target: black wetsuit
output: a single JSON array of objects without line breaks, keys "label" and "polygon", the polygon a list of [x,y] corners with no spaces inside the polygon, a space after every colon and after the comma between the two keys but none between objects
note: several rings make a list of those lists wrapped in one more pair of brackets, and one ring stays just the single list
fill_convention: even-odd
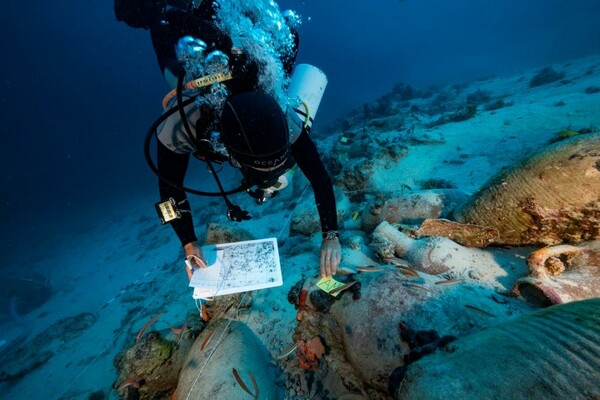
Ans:
[{"label": "black wetsuit", "polygon": [[[190,35],[202,39],[207,45],[209,50],[218,49],[231,57],[232,40],[215,26],[210,17],[200,17],[181,12],[173,12],[168,15],[168,23],[157,25],[150,29],[153,43],[161,70],[164,74],[167,68],[176,75],[182,72],[183,68],[176,59],[175,46],[180,37]],[[313,189],[323,232],[337,231],[337,214],[332,182],[321,160],[315,145],[305,129],[295,142],[291,144],[291,153],[295,161],[310,183]],[[183,213],[181,219],[174,221],[172,225],[183,246],[197,240],[194,229],[189,204],[185,192],[159,180],[160,195],[162,199],[173,198],[178,202]],[[158,141],[157,154],[157,162],[160,175],[170,182],[182,186],[186,173],[190,156],[189,152],[184,153],[173,151]],[[256,81],[256,73],[255,66],[249,65],[242,60],[237,59],[232,64],[234,78],[226,84],[230,92],[234,94],[254,89]],[[290,74],[294,63],[297,47],[294,53],[283,58],[284,70]],[[208,125],[213,121],[198,121],[195,126]],[[214,115],[208,115],[206,119],[213,119]],[[298,43],[298,37],[295,33],[295,42]]]},{"label": "black wetsuit", "polygon": [[[303,173],[308,179],[313,189],[323,232],[337,230],[336,205],[331,180],[319,157],[316,147],[308,134],[304,131],[291,146],[292,156]],[[162,177],[182,186],[191,154],[177,154],[158,142],[158,167]],[[182,218],[172,223],[174,229],[182,244],[186,244],[196,240],[191,214],[185,211]],[[159,186],[161,198],[165,199],[172,197],[181,204],[180,209],[190,211],[185,192],[174,188],[161,180]]]},{"label": "black wetsuit", "polygon": [[164,75],[167,68],[177,77],[180,73],[184,72],[183,65],[177,60],[176,51],[176,46],[179,39],[188,35],[196,38],[200,38],[207,44],[207,52],[217,49],[223,51],[228,57],[233,58],[231,53],[232,43],[231,38],[218,28],[214,22],[211,15],[206,15],[202,17],[194,15],[189,12],[180,10],[172,10],[166,14],[161,21],[150,28],[152,42],[161,71]]}]

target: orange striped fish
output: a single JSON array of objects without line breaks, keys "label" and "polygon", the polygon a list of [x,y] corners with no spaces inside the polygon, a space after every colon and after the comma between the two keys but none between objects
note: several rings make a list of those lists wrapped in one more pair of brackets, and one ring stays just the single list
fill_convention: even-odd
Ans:
[{"label": "orange striped fish", "polygon": [[421,285],[414,284],[410,283],[412,284],[404,284],[405,287],[414,288],[416,288],[427,292],[431,292],[431,290],[430,289],[426,287]]},{"label": "orange striped fish", "polygon": [[277,358],[278,360],[281,359],[282,359],[293,353],[297,348],[297,343],[294,343],[283,351]]},{"label": "orange striped fish", "polygon": [[219,316],[220,317],[228,313],[229,310],[233,307],[235,303],[230,303],[232,304],[229,304]]},{"label": "orange striped fish", "polygon": [[249,374],[254,390],[254,392],[250,391],[250,390],[246,384],[244,383],[239,375],[238,371],[234,368],[232,370],[234,376],[240,387],[255,399],[255,400],[258,399],[259,392],[257,384],[253,375],[250,371]]},{"label": "orange striped fish", "polygon": [[452,285],[456,284],[460,282],[460,280],[454,279],[449,279],[447,280],[443,280],[437,281],[436,280],[435,285],[439,285],[443,286],[448,285]]},{"label": "orange striped fish", "polygon": [[372,266],[359,266],[355,268],[358,269],[356,270],[363,272],[376,272],[383,271],[384,269],[380,267]]},{"label": "orange striped fish", "polygon": [[152,317],[145,325],[141,328],[136,337],[136,341],[139,341],[143,336],[146,331],[158,318],[164,314],[164,313],[161,312]]},{"label": "orange striped fish", "polygon": [[185,322],[184,323],[178,335],[178,339],[177,341],[178,345],[180,343],[183,336],[187,331],[188,329],[187,319],[183,321]]},{"label": "orange striped fish", "polygon": [[419,276],[418,272],[412,268],[404,265],[395,265],[396,268],[402,271],[402,272],[405,276],[416,277],[418,278]]},{"label": "orange striped fish", "polygon": [[357,281],[353,281],[330,291],[329,290],[329,294],[333,295],[333,294],[344,291],[354,285]]},{"label": "orange striped fish", "polygon": [[392,264],[397,264],[408,267],[411,267],[411,264],[407,261],[406,260],[391,256],[387,257],[385,257],[384,260],[385,261]]},{"label": "orange striped fish", "polygon": [[128,378],[119,386],[117,390],[120,391],[130,386],[134,388],[140,388],[139,380],[132,378]]},{"label": "orange striped fish", "polygon": [[202,352],[204,349],[207,345],[214,334],[215,333],[215,329],[213,329],[208,335],[202,343],[200,349]]},{"label": "orange striped fish", "polygon": [[171,332],[177,335],[180,335],[182,331],[182,328],[180,328],[170,327]]}]

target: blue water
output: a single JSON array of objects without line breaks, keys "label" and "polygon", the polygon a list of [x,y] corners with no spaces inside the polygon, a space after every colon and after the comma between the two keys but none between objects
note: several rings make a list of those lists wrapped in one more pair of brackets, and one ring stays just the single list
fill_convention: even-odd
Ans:
[{"label": "blue water", "polygon": [[[2,115],[2,135],[0,193],[2,197],[1,220],[18,230],[26,225],[35,230],[41,217],[63,212],[73,214],[83,205],[110,200],[115,192],[125,193],[132,187],[140,191],[153,183],[142,157],[141,142],[146,128],[160,111],[160,101],[167,88],[158,70],[147,31],[130,28],[114,19],[111,3],[96,1],[77,3],[63,0],[22,2],[10,0],[4,3],[1,19],[3,61],[1,65]],[[281,1],[281,9],[295,8],[302,17],[299,61],[318,65],[327,73],[329,82],[317,123],[323,123],[383,94],[398,82],[422,86],[503,74],[587,55],[600,51],[598,28],[595,18],[600,4],[593,0],[535,0],[524,2],[513,0],[480,1],[474,0],[448,1],[386,1],[374,6],[373,2],[332,0],[325,2]]]},{"label": "blue water", "polygon": [[[0,269],[4,278],[23,266],[22,257],[26,254],[39,261],[53,244],[60,242],[61,232],[101,225],[112,210],[131,206],[131,199],[156,193],[156,180],[145,164],[142,145],[146,130],[161,111],[160,101],[168,89],[159,71],[147,31],[133,29],[115,20],[111,1],[25,1],[5,0],[0,13],[1,52],[0,77],[2,115],[0,157]],[[329,82],[315,129],[384,94],[399,82],[423,87],[508,74],[600,53],[600,2],[596,0],[463,0],[279,1],[281,9],[292,8],[301,15],[299,62],[314,64],[327,74]],[[49,274],[60,264],[55,262],[45,272]],[[153,204],[139,205],[151,209]]]}]

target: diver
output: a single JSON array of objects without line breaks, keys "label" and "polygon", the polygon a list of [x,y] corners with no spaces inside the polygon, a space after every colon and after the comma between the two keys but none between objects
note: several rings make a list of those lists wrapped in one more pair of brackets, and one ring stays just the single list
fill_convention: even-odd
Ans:
[{"label": "diver", "polygon": [[[191,154],[207,163],[227,204],[229,220],[240,221],[250,219],[248,213],[230,203],[216,173],[211,164],[227,161],[242,172],[244,189],[261,203],[278,190],[285,173],[297,164],[312,186],[322,229],[322,242],[320,250],[320,275],[329,277],[335,274],[341,260],[336,205],[332,182],[309,135],[310,126],[304,124],[297,135],[291,135],[285,113],[273,95],[262,91],[258,82],[262,64],[234,45],[232,38],[216,24],[219,3],[211,0],[196,1],[192,0],[115,0],[115,12],[118,20],[137,28],[149,29],[159,65],[167,82],[174,90],[162,102],[172,110],[157,128],[157,170],[161,200],[156,209],[166,206],[176,217],[170,222],[184,249],[186,259],[196,267],[203,267],[207,265],[196,237],[190,207],[183,184]],[[180,52],[191,46],[203,54],[216,54],[226,61],[230,73],[212,75],[217,77],[210,89],[204,89],[203,96],[214,97],[215,85],[225,90],[226,96],[217,106],[209,101],[183,101],[183,82],[186,78],[186,64],[181,60]],[[295,62],[299,41],[296,31],[289,27],[294,44],[278,55],[285,75],[290,76]],[[211,139],[217,132],[226,151],[217,151]],[[192,273],[186,269],[190,279]]]}]

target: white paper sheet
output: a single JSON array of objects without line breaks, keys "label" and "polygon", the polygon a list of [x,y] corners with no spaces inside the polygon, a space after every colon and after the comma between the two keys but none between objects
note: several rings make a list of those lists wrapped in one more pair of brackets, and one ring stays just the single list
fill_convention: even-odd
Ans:
[{"label": "white paper sheet", "polygon": [[197,299],[280,286],[283,284],[276,238],[263,239],[207,246],[202,247],[205,258],[208,264],[208,268],[195,268],[190,285],[194,287],[193,298]]}]

